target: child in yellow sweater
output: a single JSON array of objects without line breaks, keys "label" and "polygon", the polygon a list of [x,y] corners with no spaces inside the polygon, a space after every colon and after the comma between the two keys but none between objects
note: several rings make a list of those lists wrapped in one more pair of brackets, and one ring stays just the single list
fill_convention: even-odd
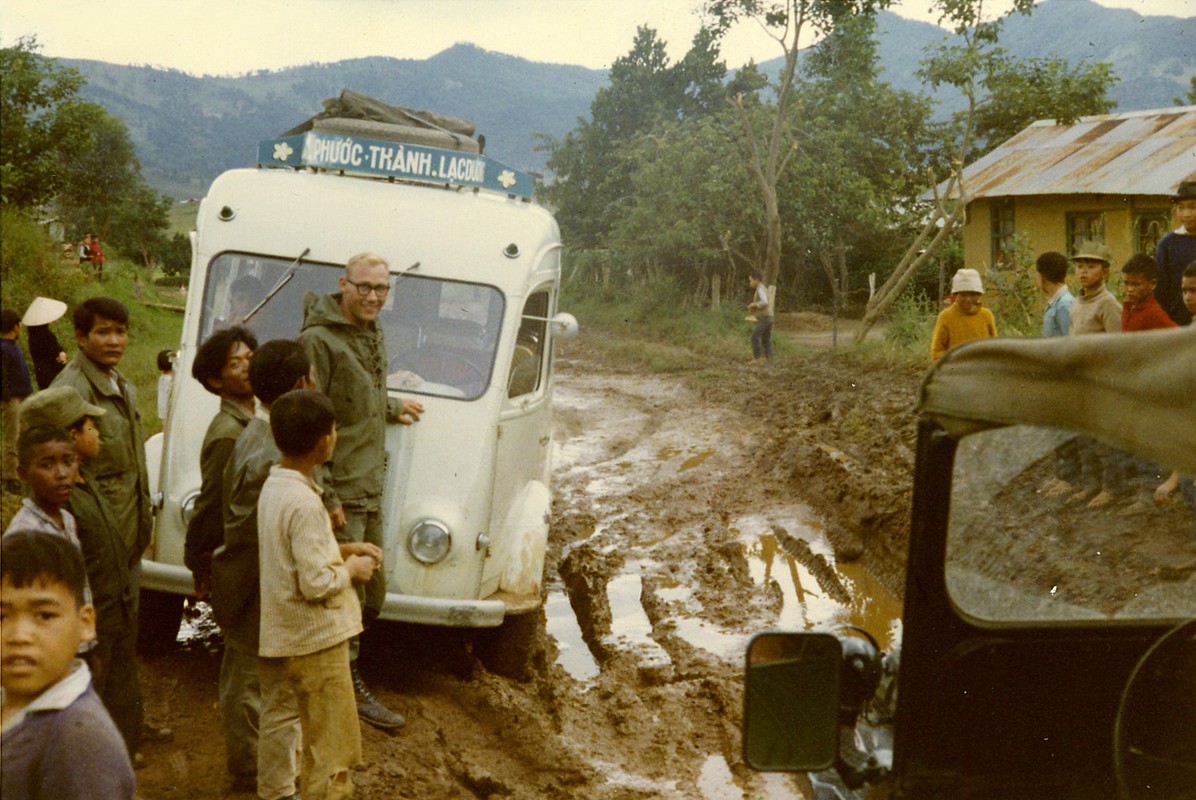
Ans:
[{"label": "child in yellow sweater", "polygon": [[975,269],[962,268],[955,273],[952,284],[952,292],[955,297],[954,302],[938,315],[931,341],[931,361],[936,361],[950,348],[969,340],[996,337],[995,319],[991,311],[982,306],[984,291],[979,273]]}]

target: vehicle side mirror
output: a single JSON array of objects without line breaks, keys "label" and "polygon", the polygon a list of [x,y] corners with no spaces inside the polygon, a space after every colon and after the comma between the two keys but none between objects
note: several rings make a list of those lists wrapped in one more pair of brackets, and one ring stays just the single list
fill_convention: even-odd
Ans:
[{"label": "vehicle side mirror", "polygon": [[560,312],[553,316],[549,321],[553,335],[564,340],[570,340],[577,336],[579,328],[577,320],[573,315],[564,312]]},{"label": "vehicle side mirror", "polygon": [[832,767],[838,753],[839,729],[840,683],[842,665],[842,645],[835,635],[827,633],[766,633],[755,636],[748,645],[745,681],[744,759],[751,768],[764,771],[819,771]]}]

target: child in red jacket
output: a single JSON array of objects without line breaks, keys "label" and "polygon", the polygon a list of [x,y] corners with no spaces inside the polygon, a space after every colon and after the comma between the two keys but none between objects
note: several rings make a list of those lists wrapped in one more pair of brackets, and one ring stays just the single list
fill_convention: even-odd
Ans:
[{"label": "child in red jacket", "polygon": [[1159,277],[1159,266],[1154,258],[1146,254],[1136,254],[1130,258],[1122,268],[1124,302],[1121,319],[1122,331],[1127,332],[1176,327],[1178,326],[1164,310],[1155,297],[1154,292]]}]

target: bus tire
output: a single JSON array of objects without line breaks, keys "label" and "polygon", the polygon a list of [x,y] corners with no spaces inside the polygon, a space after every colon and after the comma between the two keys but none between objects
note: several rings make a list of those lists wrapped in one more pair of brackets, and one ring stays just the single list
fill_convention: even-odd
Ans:
[{"label": "bus tire", "polygon": [[543,660],[545,625],[542,608],[527,613],[507,616],[499,627],[480,631],[475,646],[475,654],[489,672],[521,682],[531,681],[536,664]]},{"label": "bus tire", "polygon": [[181,623],[184,599],[182,595],[143,589],[140,593],[140,602],[138,626],[138,651],[144,654],[152,654],[164,652],[172,648],[177,638]]}]

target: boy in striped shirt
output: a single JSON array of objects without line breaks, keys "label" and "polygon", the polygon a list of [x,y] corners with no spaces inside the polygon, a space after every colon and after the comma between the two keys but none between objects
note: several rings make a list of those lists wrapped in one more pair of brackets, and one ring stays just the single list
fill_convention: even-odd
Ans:
[{"label": "boy in striped shirt", "polygon": [[302,798],[318,800],[352,797],[351,769],[361,761],[360,729],[349,663],[349,640],[362,631],[360,606],[353,585],[367,582],[381,565],[382,551],[373,543],[337,543],[312,472],[331,457],[336,444],[335,415],[331,402],[317,390],[303,389],[284,394],[271,407],[270,426],[282,458],[263,485],[258,506],[258,525],[261,584],[260,676],[263,713],[289,688],[297,697],[303,743],[300,769]]}]

